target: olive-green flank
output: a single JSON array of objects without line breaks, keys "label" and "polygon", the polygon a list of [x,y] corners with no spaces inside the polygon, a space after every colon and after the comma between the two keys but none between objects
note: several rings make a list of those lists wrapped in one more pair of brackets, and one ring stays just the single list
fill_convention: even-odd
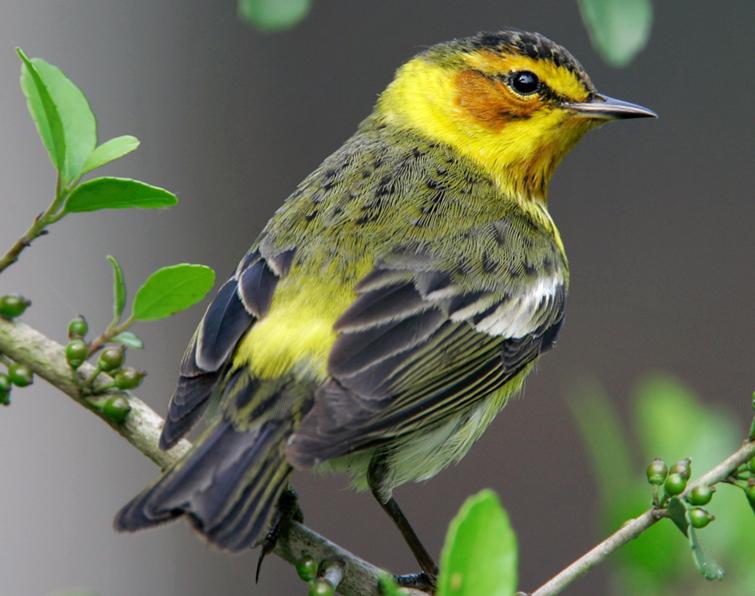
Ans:
[{"label": "olive-green flank", "polygon": [[289,502],[288,482],[292,469],[348,473],[357,489],[371,491],[402,532],[422,568],[421,583],[432,585],[437,569],[391,495],[395,486],[429,478],[463,457],[530,372],[540,355],[553,347],[563,320],[570,273],[562,241],[547,209],[548,182],[562,157],[586,131],[611,120],[655,115],[648,109],[599,94],[580,65],[564,48],[533,32],[503,31],[436,45],[403,65],[355,134],[303,181],[277,211],[208,308],[186,352],[161,438],[161,447],[170,448],[209,410],[206,429],[188,454],[121,510],[114,523],[119,530],[136,530],[184,516],[211,544],[236,552],[264,541],[263,553],[272,548],[278,527],[286,521],[280,503]]}]

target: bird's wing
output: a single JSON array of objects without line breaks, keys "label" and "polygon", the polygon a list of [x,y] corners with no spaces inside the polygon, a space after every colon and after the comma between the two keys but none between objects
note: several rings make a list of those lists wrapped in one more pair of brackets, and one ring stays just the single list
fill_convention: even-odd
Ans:
[{"label": "bird's wing", "polygon": [[278,280],[288,273],[294,254],[293,249],[267,255],[261,253],[260,249],[253,249],[243,258],[234,274],[221,287],[207,309],[194,334],[181,362],[179,378],[176,390],[170,401],[165,423],[160,439],[160,444],[163,449],[171,447],[194,425],[204,412],[214,388],[230,359],[237,342],[256,321],[264,316],[269,308]]},{"label": "bird's wing", "polygon": [[[330,379],[319,390],[313,407],[289,443],[288,456],[293,465],[308,467],[330,458],[372,447],[437,423],[501,387],[553,344],[563,318],[567,279],[566,265],[549,236],[534,234],[524,243],[521,234],[513,233],[511,242],[498,241],[500,260],[486,273],[476,268],[474,260],[458,265],[467,252],[462,239],[455,245],[455,262],[420,247],[385,258],[357,287],[358,297],[336,324],[338,336],[329,357]],[[479,235],[491,234],[500,240],[502,221],[477,231]],[[475,246],[491,246],[482,236],[474,240]]]}]

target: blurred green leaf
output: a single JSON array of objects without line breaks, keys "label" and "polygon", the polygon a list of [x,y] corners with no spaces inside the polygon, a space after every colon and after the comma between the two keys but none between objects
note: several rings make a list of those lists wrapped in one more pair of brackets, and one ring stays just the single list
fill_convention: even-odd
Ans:
[{"label": "blurred green leaf", "polygon": [[34,64],[21,49],[17,47],[16,51],[23,62],[21,70],[20,86],[27,99],[27,107],[36,126],[40,137],[46,149],[55,168],[62,174],[65,166],[65,139],[62,122],[56,106],[42,78]]},{"label": "blurred green leaf", "polygon": [[169,207],[177,204],[178,200],[174,194],[162,188],[154,186],[135,180],[123,178],[102,177],[90,180],[76,187],[69,196],[64,208],[65,212],[86,212],[107,209],[136,208],[160,208]]},{"label": "blurred green leaf", "polygon": [[270,31],[287,29],[293,27],[305,18],[309,12],[311,5],[310,0],[238,0],[238,11],[241,18],[260,29]]},{"label": "blurred green leaf", "polygon": [[[30,110],[35,121],[39,122],[39,109],[31,109],[40,103],[45,104],[45,97],[39,85],[41,81],[56,109],[62,130],[63,142],[56,137],[54,118],[46,108],[43,112],[47,123],[44,130],[50,132],[43,134],[43,127],[38,124],[38,128],[45,144],[62,176],[64,183],[70,182],[81,175],[84,164],[94,150],[96,143],[96,121],[86,98],[80,89],[57,67],[39,58],[29,60],[19,49],[19,54],[24,62],[22,69],[21,85],[29,101]],[[29,78],[33,79],[37,97],[32,100],[33,93]],[[33,68],[37,76],[28,69]]]},{"label": "blurred green leaf", "polygon": [[126,288],[124,275],[121,266],[115,257],[108,255],[106,258],[111,264],[113,271],[113,306],[114,320],[116,321],[120,320],[121,315],[125,307],[126,301]]},{"label": "blurred green leaf", "polygon": [[143,349],[144,345],[142,339],[135,334],[129,331],[125,331],[118,334],[112,338],[113,342],[121,344],[129,348],[136,349]]},{"label": "blurred green leaf", "polygon": [[202,265],[190,264],[179,264],[162,268],[151,274],[135,295],[132,315],[135,320],[156,320],[168,317],[192,306],[203,299],[212,287],[215,279],[215,272],[210,268]]},{"label": "blurred green leaf", "polygon": [[442,553],[440,574],[438,580],[438,596],[512,596],[517,586],[517,543],[507,515],[494,492],[484,490],[467,499],[449,526]]},{"label": "blurred green leaf", "polygon": [[89,172],[126,155],[137,149],[140,143],[136,137],[129,135],[123,135],[109,140],[97,147],[96,147],[82,167],[82,174]]},{"label": "blurred green leaf", "polygon": [[379,578],[378,583],[378,589],[381,596],[403,596],[398,585],[397,585],[392,576],[384,572]]},{"label": "blurred green leaf", "polygon": [[651,0],[579,0],[578,3],[583,21],[589,33],[593,46],[610,66],[621,67],[627,65],[646,44],[650,33],[653,17],[653,9]]},{"label": "blurred green leaf", "polygon": [[601,493],[602,502],[618,499],[626,494],[627,486],[633,478],[633,468],[625,431],[615,410],[602,387],[594,382],[583,381],[572,393],[572,397],[567,403],[577,423],[581,435],[586,445]]}]

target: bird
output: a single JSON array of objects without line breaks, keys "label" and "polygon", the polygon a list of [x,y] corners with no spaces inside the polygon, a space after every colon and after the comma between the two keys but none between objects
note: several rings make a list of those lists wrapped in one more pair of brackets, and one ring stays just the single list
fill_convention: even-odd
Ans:
[{"label": "bird", "polygon": [[208,306],[181,361],[179,378],[159,441],[163,450],[174,446],[208,411],[206,427],[188,453],[119,511],[114,521],[117,531],[134,531],[183,517],[211,544],[233,553],[261,544],[274,523],[293,470],[347,474],[356,490],[370,491],[400,530],[421,568],[420,577],[432,584],[438,567],[395,501],[394,489],[408,482],[428,480],[465,455],[511,397],[518,392],[541,355],[553,348],[563,324],[570,270],[561,236],[548,210],[548,185],[559,162],[586,132],[610,121],[657,116],[651,109],[600,94],[579,62],[563,47],[540,34],[513,29],[479,34],[433,45],[403,64],[354,134],[298,185],[270,220]]}]

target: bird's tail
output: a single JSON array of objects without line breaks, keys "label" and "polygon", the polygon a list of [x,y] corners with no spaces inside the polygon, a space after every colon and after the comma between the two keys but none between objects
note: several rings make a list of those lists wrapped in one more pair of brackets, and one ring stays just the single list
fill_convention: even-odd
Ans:
[{"label": "bird's tail", "polygon": [[[238,551],[255,545],[266,530],[291,471],[285,456],[286,441],[293,431],[294,416],[266,416],[259,420],[241,420],[236,409],[233,416],[226,412],[208,428],[185,457],[166,471],[159,479],[131,501],[117,514],[114,524],[118,531],[133,531],[167,522],[184,515],[195,529],[206,537],[210,543],[227,550]],[[253,380],[235,398],[236,403],[249,402],[256,392]],[[267,393],[266,400],[287,401],[281,396]]]}]

